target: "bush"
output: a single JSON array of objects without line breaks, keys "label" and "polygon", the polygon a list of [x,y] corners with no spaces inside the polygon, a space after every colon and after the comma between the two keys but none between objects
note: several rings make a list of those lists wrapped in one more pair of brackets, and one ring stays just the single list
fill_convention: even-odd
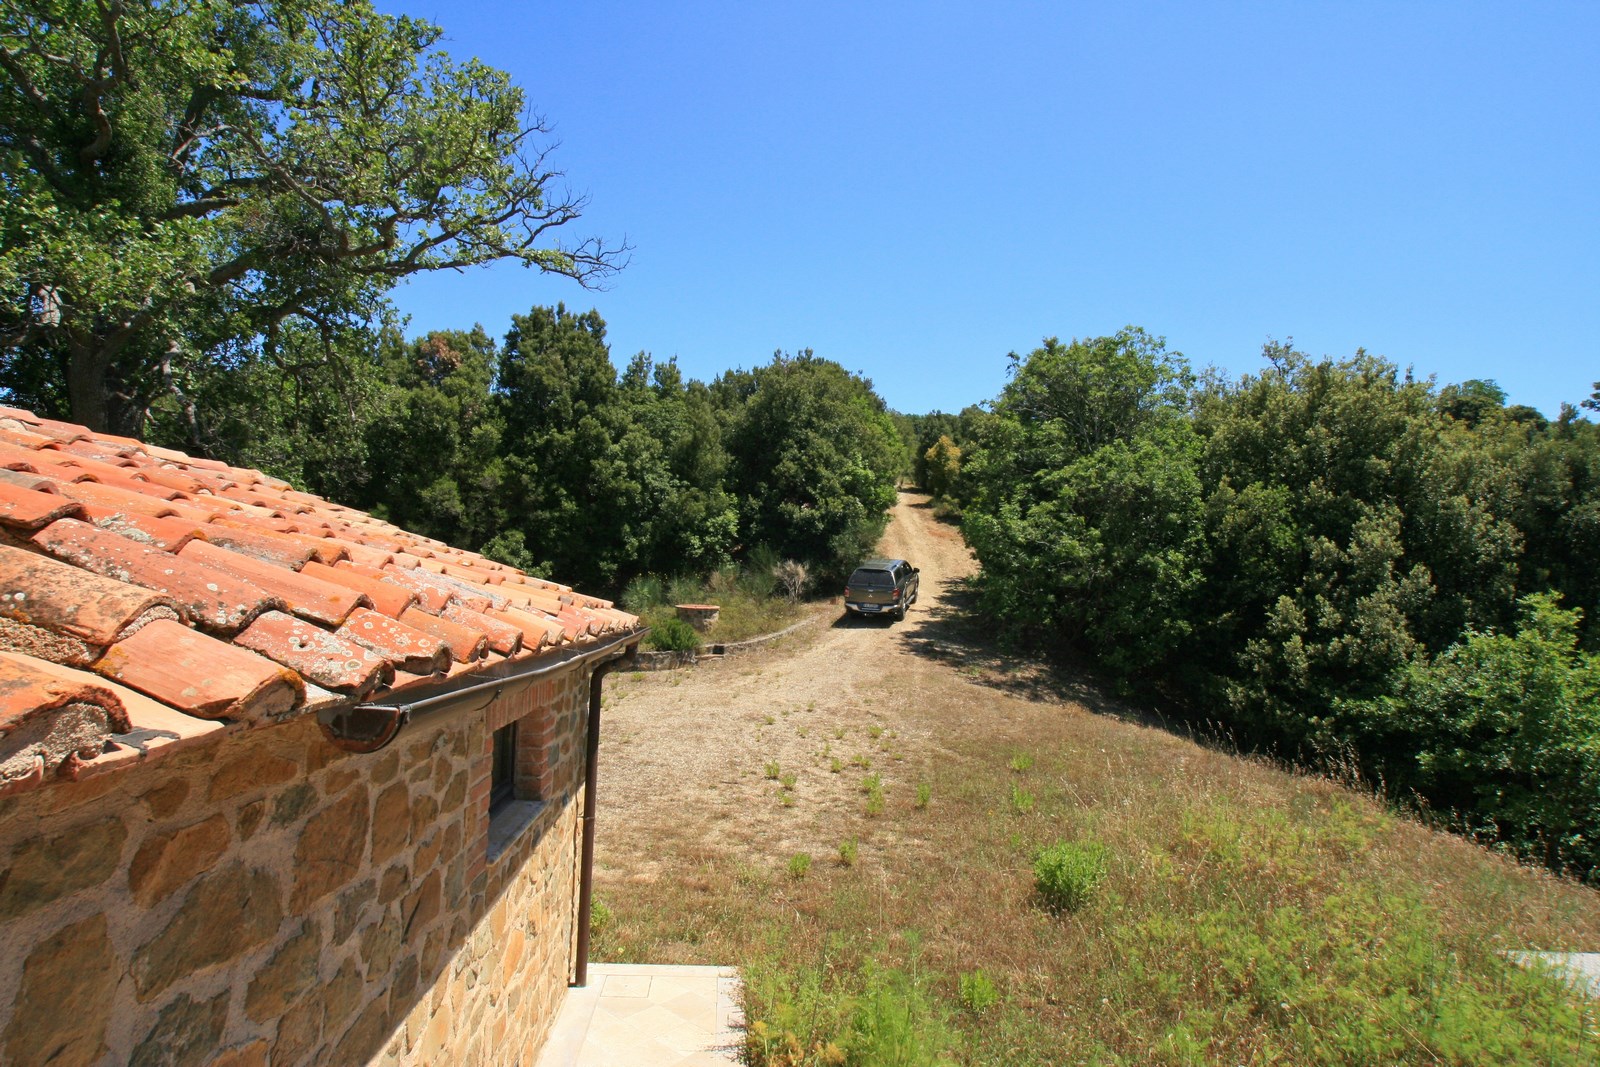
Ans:
[{"label": "bush", "polygon": [[663,603],[664,593],[662,582],[658,577],[651,575],[642,575],[631,580],[625,587],[619,599],[622,607],[633,613],[641,613]]},{"label": "bush", "polygon": [[699,603],[707,599],[708,592],[704,583],[695,577],[679,577],[671,580],[665,588],[666,602],[673,605]]},{"label": "bush", "polygon": [[787,867],[787,873],[791,879],[802,879],[809,871],[812,864],[812,857],[806,853],[797,853],[790,858]]},{"label": "bush", "polygon": [[1109,849],[1097,842],[1059,842],[1038,852],[1034,862],[1035,887],[1047,907],[1056,912],[1076,912],[1086,905],[1107,872]]},{"label": "bush", "polygon": [[677,618],[667,618],[653,625],[648,640],[653,649],[661,651],[693,651],[701,646],[701,638],[698,632],[686,622]]}]

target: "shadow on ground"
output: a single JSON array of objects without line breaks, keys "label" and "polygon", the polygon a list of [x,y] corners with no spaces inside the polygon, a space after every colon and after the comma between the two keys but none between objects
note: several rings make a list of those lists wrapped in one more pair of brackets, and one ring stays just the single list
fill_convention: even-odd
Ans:
[{"label": "shadow on ground", "polygon": [[[943,582],[936,598],[914,606],[904,623],[893,623],[900,646],[911,654],[946,664],[973,682],[1019,698],[1046,703],[1075,703],[1090,711],[1152,725],[1166,725],[1154,714],[1125,704],[1108,695],[1086,668],[1069,662],[1049,663],[1035,653],[1008,650],[991,625],[976,611],[976,593],[968,581],[960,579]],[[839,620],[834,626],[883,626],[885,621],[874,619]]]}]

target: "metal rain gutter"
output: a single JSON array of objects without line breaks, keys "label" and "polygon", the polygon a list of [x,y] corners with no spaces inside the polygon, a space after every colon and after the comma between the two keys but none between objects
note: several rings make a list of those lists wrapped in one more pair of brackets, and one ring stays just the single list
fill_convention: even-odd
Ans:
[{"label": "metal rain gutter", "polygon": [[377,752],[392,742],[406,725],[417,717],[454,709],[475,700],[485,704],[542,676],[614,654],[619,647],[637,644],[649,630],[631,631],[602,645],[579,650],[567,649],[554,656],[535,657],[519,662],[506,661],[488,670],[464,675],[453,684],[446,682],[426,696],[410,701],[371,701],[326,710],[318,714],[319,725],[331,741],[342,750],[357,753]]}]

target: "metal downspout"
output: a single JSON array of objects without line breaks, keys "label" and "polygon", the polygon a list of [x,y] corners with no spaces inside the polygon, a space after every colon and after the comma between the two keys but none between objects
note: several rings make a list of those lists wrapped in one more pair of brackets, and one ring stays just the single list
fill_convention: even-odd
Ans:
[{"label": "metal downspout", "polygon": [[630,661],[638,648],[636,644],[619,657],[596,665],[591,675],[586,745],[584,802],[581,817],[582,831],[577,940],[572,987],[586,987],[593,886],[593,871],[597,806],[596,797],[603,680],[606,674]]}]

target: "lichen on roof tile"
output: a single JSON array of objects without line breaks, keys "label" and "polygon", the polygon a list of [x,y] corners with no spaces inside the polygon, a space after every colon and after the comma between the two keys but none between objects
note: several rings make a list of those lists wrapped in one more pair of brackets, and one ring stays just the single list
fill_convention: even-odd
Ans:
[{"label": "lichen on roof tile", "polygon": [[290,668],[318,686],[363,698],[392,675],[392,669],[383,658],[353,642],[283,612],[273,611],[262,615],[235,638],[236,643]]},{"label": "lichen on roof tile", "polygon": [[173,555],[75,519],[62,519],[34,535],[33,541],[55,557],[98,574],[165,594],[180,606],[189,621],[224,634],[236,633],[262,612],[282,607],[282,599],[248,580]]}]

